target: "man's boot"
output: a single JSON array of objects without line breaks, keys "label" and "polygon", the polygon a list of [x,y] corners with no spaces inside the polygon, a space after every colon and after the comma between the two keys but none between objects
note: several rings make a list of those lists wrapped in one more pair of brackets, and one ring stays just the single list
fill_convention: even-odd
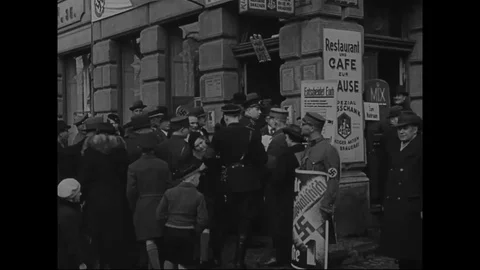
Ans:
[{"label": "man's boot", "polygon": [[237,240],[236,247],[234,262],[234,269],[246,269],[245,261],[246,251],[246,239],[247,239],[246,235],[239,235]]}]

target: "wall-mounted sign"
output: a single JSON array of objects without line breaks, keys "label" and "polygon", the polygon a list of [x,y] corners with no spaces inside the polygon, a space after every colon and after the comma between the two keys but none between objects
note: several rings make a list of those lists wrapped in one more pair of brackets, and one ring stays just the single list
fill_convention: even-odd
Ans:
[{"label": "wall-mounted sign", "polygon": [[250,41],[253,47],[256,54],[257,58],[260,63],[271,61],[271,58],[265,45],[263,41],[263,39],[261,35],[253,34],[254,35],[250,37]]},{"label": "wall-mounted sign", "polygon": [[250,14],[254,15],[265,16],[286,17],[293,16],[295,11],[295,0],[239,0],[239,14]]},{"label": "wall-mounted sign", "polygon": [[[97,21],[119,14],[138,7],[157,0],[91,0],[92,14],[92,20],[93,22]],[[73,1],[79,1],[75,0]]]},{"label": "wall-mounted sign", "polygon": [[377,79],[365,81],[364,102],[379,103],[380,116],[380,120],[383,121],[388,116],[390,105],[390,95],[389,86],[387,82],[383,80]]},{"label": "wall-mounted sign", "polygon": [[64,1],[58,2],[57,7],[57,29],[60,29],[78,22],[80,22],[85,12],[84,0],[66,0]]},{"label": "wall-mounted sign", "polygon": [[358,7],[358,0],[327,0],[327,3],[333,4],[341,6],[350,7]]},{"label": "wall-mounted sign", "polygon": [[380,114],[379,103],[376,103],[364,102],[364,106],[365,118],[366,121],[380,121]]}]

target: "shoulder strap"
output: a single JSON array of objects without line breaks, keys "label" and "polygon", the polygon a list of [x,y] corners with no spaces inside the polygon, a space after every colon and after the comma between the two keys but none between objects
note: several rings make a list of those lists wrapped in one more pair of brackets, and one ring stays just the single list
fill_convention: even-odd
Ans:
[{"label": "shoulder strap", "polygon": [[248,153],[248,149],[249,151],[250,143],[252,138],[252,134],[254,132],[251,130],[249,130],[249,137],[248,144],[246,148],[246,150],[242,156],[240,160],[241,162]]}]

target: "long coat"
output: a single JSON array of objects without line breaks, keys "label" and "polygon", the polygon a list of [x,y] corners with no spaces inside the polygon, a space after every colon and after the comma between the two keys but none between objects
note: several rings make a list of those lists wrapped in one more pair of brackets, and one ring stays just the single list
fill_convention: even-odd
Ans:
[{"label": "long coat", "polygon": [[381,235],[380,248],[384,255],[398,259],[421,260],[422,256],[422,220],[420,214],[422,210],[423,153],[422,139],[421,135],[418,135],[400,152],[400,143],[392,143],[389,148],[389,155],[388,159],[389,169],[388,177],[385,190],[383,226]]},{"label": "long coat", "polygon": [[102,245],[110,248],[105,248],[104,258],[110,263],[112,268],[125,267],[123,260],[129,244],[134,241],[134,232],[131,212],[129,208],[126,196],[127,172],[129,162],[127,153],[124,148],[115,148],[106,153],[93,148],[88,148],[84,153],[82,160],[82,167],[79,179],[82,186],[82,195],[85,199],[84,214],[86,220],[88,231],[92,237],[93,245],[98,247]]},{"label": "long coat", "polygon": [[166,189],[167,182],[171,180],[171,173],[168,167],[168,164],[152,155],[143,155],[139,159],[130,165],[128,169],[127,197],[130,203],[130,207],[134,212],[133,219],[135,227],[136,237],[138,241],[150,240],[163,236],[155,218],[155,211]]}]

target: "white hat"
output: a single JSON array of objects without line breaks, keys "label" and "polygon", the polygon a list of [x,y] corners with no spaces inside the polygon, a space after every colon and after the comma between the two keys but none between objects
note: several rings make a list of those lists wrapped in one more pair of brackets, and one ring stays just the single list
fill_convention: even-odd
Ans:
[{"label": "white hat", "polygon": [[63,198],[72,198],[77,195],[80,190],[81,186],[79,182],[76,180],[72,178],[68,178],[63,180],[58,184],[57,189],[57,193],[58,197]]}]

